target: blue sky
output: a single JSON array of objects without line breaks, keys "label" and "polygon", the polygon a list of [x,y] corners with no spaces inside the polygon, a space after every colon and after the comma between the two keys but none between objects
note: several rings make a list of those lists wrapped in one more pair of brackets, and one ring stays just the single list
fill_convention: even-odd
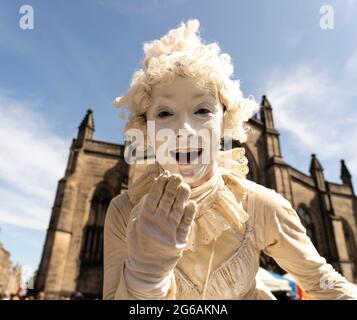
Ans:
[{"label": "blue sky", "polygon": [[[357,105],[357,0],[334,1],[304,0],[298,1],[276,0],[258,1],[166,0],[116,1],[112,0],[72,1],[46,0],[30,1],[1,0],[0,7],[0,240],[11,253],[13,261],[37,269],[58,181],[64,174],[70,143],[87,108],[93,108],[96,128],[95,139],[121,143],[123,138],[123,121],[118,117],[119,111],[112,107],[112,99],[126,90],[133,72],[140,66],[143,42],[158,38],[181,22],[195,17],[200,20],[202,37],[208,42],[216,41],[233,59],[236,79],[240,79],[244,95],[252,94],[260,102],[262,94],[267,94],[273,106],[276,126],[281,133],[282,150],[285,161],[308,174],[311,153],[316,153],[324,168],[328,181],[339,182],[340,159],[344,158],[353,176],[356,189],[357,161]],[[31,4],[34,10],[34,30],[19,29],[19,9],[24,4]],[[334,10],[334,30],[320,29],[320,6],[330,4]]]}]

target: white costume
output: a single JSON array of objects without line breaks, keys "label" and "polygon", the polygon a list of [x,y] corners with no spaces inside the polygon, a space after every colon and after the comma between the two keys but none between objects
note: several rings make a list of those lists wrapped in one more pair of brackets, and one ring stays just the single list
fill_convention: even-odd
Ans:
[{"label": "white costume", "polygon": [[[256,278],[261,250],[273,257],[281,267],[292,274],[304,290],[313,298],[328,299],[357,299],[356,287],[348,282],[329,265],[317,252],[290,203],[274,191],[246,179],[248,168],[243,148],[219,152],[220,137],[227,135],[242,142],[247,138],[244,124],[253,114],[257,106],[255,102],[244,98],[239,88],[239,82],[231,79],[233,68],[229,55],[221,53],[217,43],[205,45],[197,35],[199,24],[195,19],[170,32],[160,39],[144,45],[145,56],[143,68],[135,73],[129,91],[123,96],[116,99],[116,106],[128,105],[131,114],[126,128],[145,134],[150,120],[156,124],[155,138],[149,138],[151,146],[160,147],[166,144],[156,137],[159,130],[171,130],[174,144],[177,148],[166,148],[173,161],[168,167],[155,151],[156,163],[148,167],[144,175],[132,184],[129,189],[112,200],[107,212],[104,234],[104,299],[273,299],[274,295]],[[203,157],[205,153],[213,155],[209,162],[195,164],[191,159]],[[195,141],[198,136],[198,146],[183,149],[180,143]],[[200,136],[201,129],[205,129],[214,139],[207,144],[207,138]],[[179,156],[184,153],[189,160],[188,164],[182,163]]]},{"label": "white costume", "polygon": [[[317,252],[300,221],[297,214],[289,202],[273,190],[244,179],[248,169],[243,147],[234,151],[234,160],[228,164],[224,162],[226,150],[220,153],[219,172],[204,184],[192,190],[191,196],[198,204],[198,212],[190,230],[188,243],[179,262],[169,274],[165,285],[161,286],[162,296],[157,298],[167,299],[274,299],[274,295],[255,277],[259,267],[260,250],[273,257],[282,268],[291,273],[308,295],[316,299],[357,299],[357,288],[334,270]],[[131,283],[123,276],[128,256],[126,234],[127,228],[133,219],[131,214],[133,207],[142,201],[154,179],[162,169],[156,164],[150,166],[146,175],[138,179],[129,190],[115,197],[110,204],[106,218],[104,240],[104,299],[144,299],[155,298],[135,295],[130,287],[136,287],[136,293],[139,285],[145,292],[145,282]],[[160,256],[160,252],[156,250],[155,255]]]}]

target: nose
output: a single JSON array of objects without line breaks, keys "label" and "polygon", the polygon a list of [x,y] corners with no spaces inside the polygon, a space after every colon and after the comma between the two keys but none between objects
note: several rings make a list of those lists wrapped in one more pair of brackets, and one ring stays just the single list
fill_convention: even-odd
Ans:
[{"label": "nose", "polygon": [[186,115],[187,116],[182,117],[181,122],[179,128],[177,137],[180,138],[191,137],[196,135],[197,133],[194,124],[192,123],[192,119],[190,119],[190,117]]}]

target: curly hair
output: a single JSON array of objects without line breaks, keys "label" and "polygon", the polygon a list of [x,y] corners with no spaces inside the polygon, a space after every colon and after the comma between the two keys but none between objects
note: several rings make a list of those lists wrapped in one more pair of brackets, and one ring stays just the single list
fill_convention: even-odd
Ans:
[{"label": "curly hair", "polygon": [[115,107],[128,106],[130,114],[125,130],[133,128],[146,132],[146,112],[150,106],[151,91],[154,85],[160,83],[170,83],[178,76],[194,78],[198,86],[215,86],[220,101],[225,110],[223,120],[223,129],[229,132],[231,138],[244,142],[247,140],[247,133],[248,127],[245,123],[259,107],[252,97],[244,98],[240,88],[239,80],[230,79],[233,74],[233,67],[230,56],[226,53],[222,53],[218,43],[205,44],[199,36],[199,21],[195,19],[182,24],[177,28],[171,30],[159,40],[155,40],[144,44],[143,48],[144,52],[143,68],[134,73],[129,90],[123,95],[115,99],[114,103]]}]

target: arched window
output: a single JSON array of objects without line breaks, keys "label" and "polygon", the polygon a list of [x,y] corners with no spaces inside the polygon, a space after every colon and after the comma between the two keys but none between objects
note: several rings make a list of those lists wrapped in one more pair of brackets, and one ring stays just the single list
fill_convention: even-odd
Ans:
[{"label": "arched window", "polygon": [[302,223],[306,230],[306,232],[309,237],[312,241],[316,248],[317,248],[317,244],[316,237],[315,227],[312,221],[310,214],[303,208],[299,208],[297,211],[298,214]]},{"label": "arched window", "polygon": [[103,237],[106,212],[113,195],[109,187],[104,184],[100,184],[95,191],[91,201],[90,211],[87,223],[83,230],[82,244],[80,258],[80,271],[76,289],[84,294],[88,298],[100,298],[102,294],[103,278]]},{"label": "arched window", "polygon": [[103,227],[104,225],[105,215],[110,202],[112,197],[111,194],[107,188],[103,187],[97,189],[92,199],[90,213],[88,223],[87,225],[92,226],[99,226]]},{"label": "arched window", "polygon": [[92,199],[91,204],[90,212],[87,224],[84,230],[83,244],[82,249],[81,258],[82,262],[102,263],[103,249],[103,232],[106,212],[110,202],[112,198],[112,195],[108,188],[102,186],[97,189]]},{"label": "arched window", "polygon": [[347,247],[347,251],[348,253],[349,259],[352,263],[352,269],[353,277],[357,279],[357,249],[354,235],[352,230],[349,224],[346,220],[342,218],[344,236]]}]

